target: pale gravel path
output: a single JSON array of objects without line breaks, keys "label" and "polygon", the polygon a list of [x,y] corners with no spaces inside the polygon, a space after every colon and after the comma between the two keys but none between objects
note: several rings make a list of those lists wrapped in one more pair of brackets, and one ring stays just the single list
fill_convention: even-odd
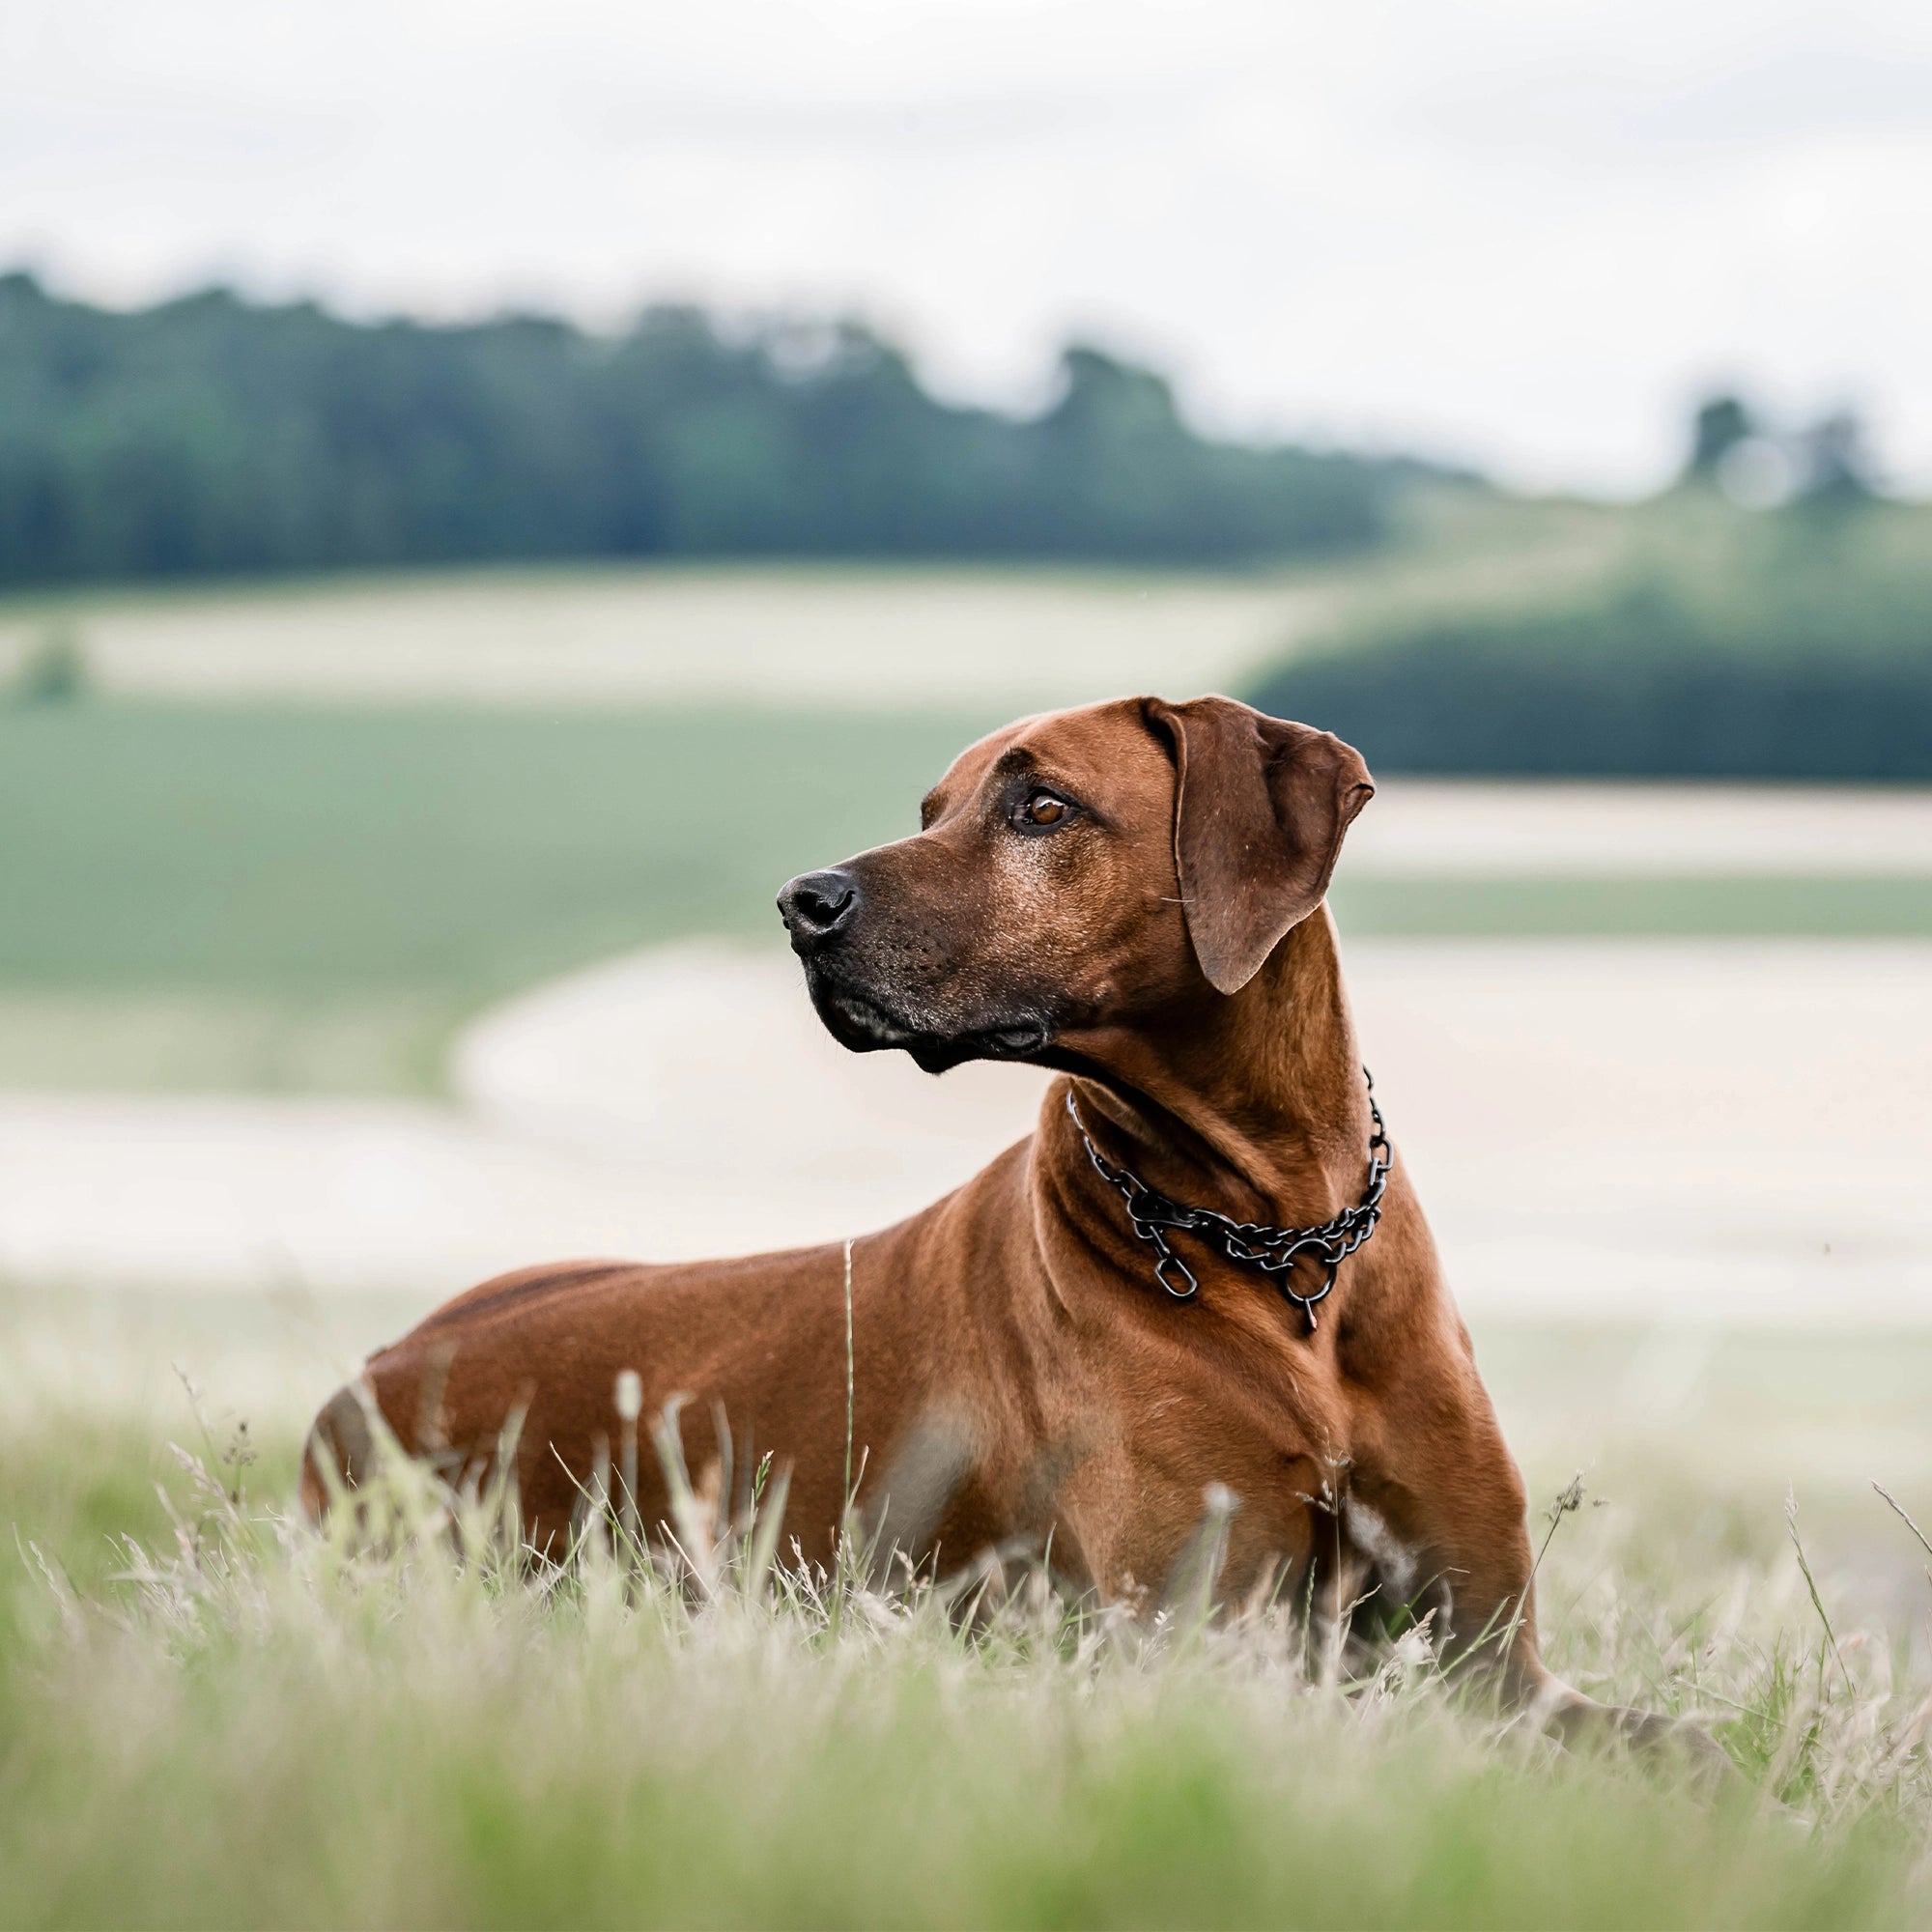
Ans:
[{"label": "pale gravel path", "polygon": [[57,620],[28,599],[0,600],[0,683],[52,628],[81,642],[93,682],[112,694],[183,699],[564,706],[767,703],[858,709],[967,706],[1021,713],[1143,690],[1180,696],[1237,685],[1264,662],[1373,611],[1444,612],[1588,580],[1610,565],[1629,536],[1614,520],[1556,514],[1514,531],[1491,529],[1472,553],[1453,515],[1435,538],[1369,557],[1225,575],[1067,568],[620,564],[406,572],[288,582],[98,593],[64,601]]},{"label": "pale gravel path", "polygon": [[[1328,611],[1333,602],[1305,580],[1257,577],[1191,578],[1071,572],[852,571],[777,566],[759,569],[653,569],[446,574],[120,601],[105,597],[73,618],[95,683],[111,694],[193,699],[561,706],[772,703],[875,709],[958,705],[1030,711],[1144,688],[1203,689],[1234,682]],[[45,626],[0,609],[0,678]]]},{"label": "pale gravel path", "polygon": [[[299,1281],[319,1291],[391,1288],[427,1300],[499,1267],[552,1256],[610,1252],[671,1258],[838,1238],[929,1201],[1031,1124],[1040,1078],[1021,1068],[972,1067],[933,1082],[896,1056],[844,1056],[817,1028],[789,958],[693,947],[619,961],[539,990],[486,1018],[463,1044],[456,1069],[465,1111],[398,1102],[0,1096],[0,1271],[21,1278],[249,1291]],[[1682,1322],[1932,1321],[1932,943],[1584,941],[1362,942],[1349,947],[1350,979],[1392,1128],[1421,1185],[1460,1296],[1469,1310]]]},{"label": "pale gravel path", "polygon": [[1350,832],[1345,866],[1350,876],[1553,878],[1729,876],[1924,877],[1932,874],[1932,790],[1897,787],[1704,785],[1643,782],[1434,781],[1399,777],[1381,781],[1373,802]]}]

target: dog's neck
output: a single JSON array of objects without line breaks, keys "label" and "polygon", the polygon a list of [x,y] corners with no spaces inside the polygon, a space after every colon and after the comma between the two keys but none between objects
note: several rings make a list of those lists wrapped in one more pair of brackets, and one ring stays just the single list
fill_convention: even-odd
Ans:
[{"label": "dog's neck", "polygon": [[1124,1152],[1141,1179],[1173,1199],[1280,1226],[1320,1223],[1360,1198],[1366,1179],[1371,1126],[1366,1084],[1342,981],[1335,930],[1324,904],[1290,931],[1253,980],[1233,996],[1210,995],[1108,1044],[1107,1070],[1120,1085],[1082,1082],[1081,1095],[1109,1122],[1110,1151]]}]

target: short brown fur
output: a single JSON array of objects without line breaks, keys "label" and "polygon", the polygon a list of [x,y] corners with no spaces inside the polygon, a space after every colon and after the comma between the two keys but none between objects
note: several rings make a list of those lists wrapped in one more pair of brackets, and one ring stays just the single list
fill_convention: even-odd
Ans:
[{"label": "short brown fur", "polygon": [[[1034,1131],[952,1195],[852,1246],[856,1439],[867,1471],[860,1500],[879,1510],[937,1430],[955,1445],[943,1490],[893,1528],[947,1567],[995,1544],[1048,1548],[1058,1574],[1112,1602],[1156,1599],[1219,1483],[1238,1498],[1220,1590],[1231,1599],[1278,1579],[1297,1593],[1319,1581],[1434,1603],[1450,1647],[1481,1651],[1513,1700],[1535,1700],[1566,1731],[1598,1709],[1546,1673],[1537,1650],[1524,1496],[1398,1147],[1379,1227],[1342,1270],[1317,1328],[1259,1275],[1178,1237],[1202,1284],[1196,1303],[1170,1301],[1067,1117],[1068,1082],[1103,1151],[1174,1198],[1282,1226],[1321,1222],[1360,1198],[1368,1167],[1369,1104],[1324,895],[1348,824],[1374,790],[1360,756],[1333,737],[1217,697],[1172,705],[1144,697],[1021,721],[965,751],[926,801],[922,833],[787,888],[782,901],[822,1017],[848,1046],[901,1046],[929,1067],[975,1056],[1025,1058],[1060,1068]],[[714,1404],[754,1456],[769,1450],[792,1471],[786,1524],[810,1560],[827,1561],[840,1511],[847,1396],[841,1246],[691,1264],[567,1264],[508,1275],[461,1294],[367,1365],[365,1388],[403,1445],[487,1463],[507,1417],[524,1409],[516,1472],[528,1533],[556,1550],[598,1449],[617,1435],[612,1390],[621,1370],[639,1375],[646,1421],[678,1395],[693,1466],[715,1458]],[[302,1492],[312,1513],[327,1506],[315,1457],[365,1463],[342,1395],[318,1419]],[[1016,818],[1042,790],[1069,808],[1052,827]],[[668,1506],[646,1452],[641,1509],[648,1523]],[[1619,1726],[1648,1735],[1660,1721],[1616,1712]]]}]

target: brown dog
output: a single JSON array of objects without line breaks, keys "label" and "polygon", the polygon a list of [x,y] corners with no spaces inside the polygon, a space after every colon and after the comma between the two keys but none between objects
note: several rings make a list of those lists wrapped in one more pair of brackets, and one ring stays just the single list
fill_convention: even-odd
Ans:
[{"label": "brown dog", "polygon": [[[1019,722],[968,749],[924,800],[919,834],[785,886],[779,902],[821,1019],[853,1051],[901,1048],[934,1073],[971,1058],[1024,1060],[1061,1069],[1034,1133],[948,1198],[850,1248],[856,1430],[871,1506],[909,1551],[959,1563],[1014,1539],[1050,1551],[1055,1571],[1108,1600],[1140,1601],[1166,1583],[1218,1483],[1236,1497],[1220,1589],[1229,1598],[1284,1577],[1293,1592],[1435,1605],[1451,1643],[1498,1664],[1512,1699],[1540,1701],[1561,1725],[1599,1708],[1548,1677],[1536,1650],[1524,1497],[1405,1169],[1395,1160],[1376,1227],[1309,1309],[1329,1273],[1316,1255],[1270,1275],[1184,1232],[1138,1236],[1112,1168],[1179,1202],[1283,1229],[1330,1222],[1370,1191],[1374,1122],[1323,897],[1348,826],[1374,791],[1361,756],[1329,734],[1209,698],[1120,700]],[[402,1443],[486,1462],[508,1416],[524,1409],[516,1468],[525,1521],[537,1545],[560,1546],[600,1444],[614,1437],[613,1385],[634,1369],[647,1418],[679,1395],[693,1467],[714,1457],[712,1406],[793,1470],[785,1526],[811,1559],[828,1560],[841,1509],[846,1433],[846,1252],[833,1246],[693,1265],[585,1262],[528,1268],[460,1294],[367,1365],[366,1387]],[[317,1420],[309,1449],[354,1478],[370,1455],[362,1391],[343,1390]],[[666,1513],[661,1482],[641,1482],[644,1522]],[[303,1497],[319,1513],[326,1486],[305,1461]]]}]

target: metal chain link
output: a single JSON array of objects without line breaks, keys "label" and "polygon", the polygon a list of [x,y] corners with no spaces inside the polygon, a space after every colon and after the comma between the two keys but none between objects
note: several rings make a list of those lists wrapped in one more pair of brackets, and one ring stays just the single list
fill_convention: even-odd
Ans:
[{"label": "metal chain link", "polygon": [[[1167,1238],[1169,1231],[1190,1234],[1232,1261],[1259,1268],[1305,1315],[1311,1334],[1317,1327],[1315,1308],[1333,1289],[1340,1264],[1367,1240],[1378,1225],[1393,1155],[1367,1067],[1372,1123],[1368,1182],[1362,1201],[1317,1227],[1291,1228],[1238,1221],[1209,1209],[1183,1206],[1147,1186],[1131,1171],[1108,1161],[1098,1151],[1080,1115],[1070,1084],[1065,1104],[1096,1174],[1122,1195],[1134,1235],[1155,1250],[1154,1279],[1171,1297],[1191,1301],[1200,1290],[1197,1278]],[[1304,1261],[1322,1268],[1321,1286],[1307,1294],[1293,1286],[1295,1265]]]}]

